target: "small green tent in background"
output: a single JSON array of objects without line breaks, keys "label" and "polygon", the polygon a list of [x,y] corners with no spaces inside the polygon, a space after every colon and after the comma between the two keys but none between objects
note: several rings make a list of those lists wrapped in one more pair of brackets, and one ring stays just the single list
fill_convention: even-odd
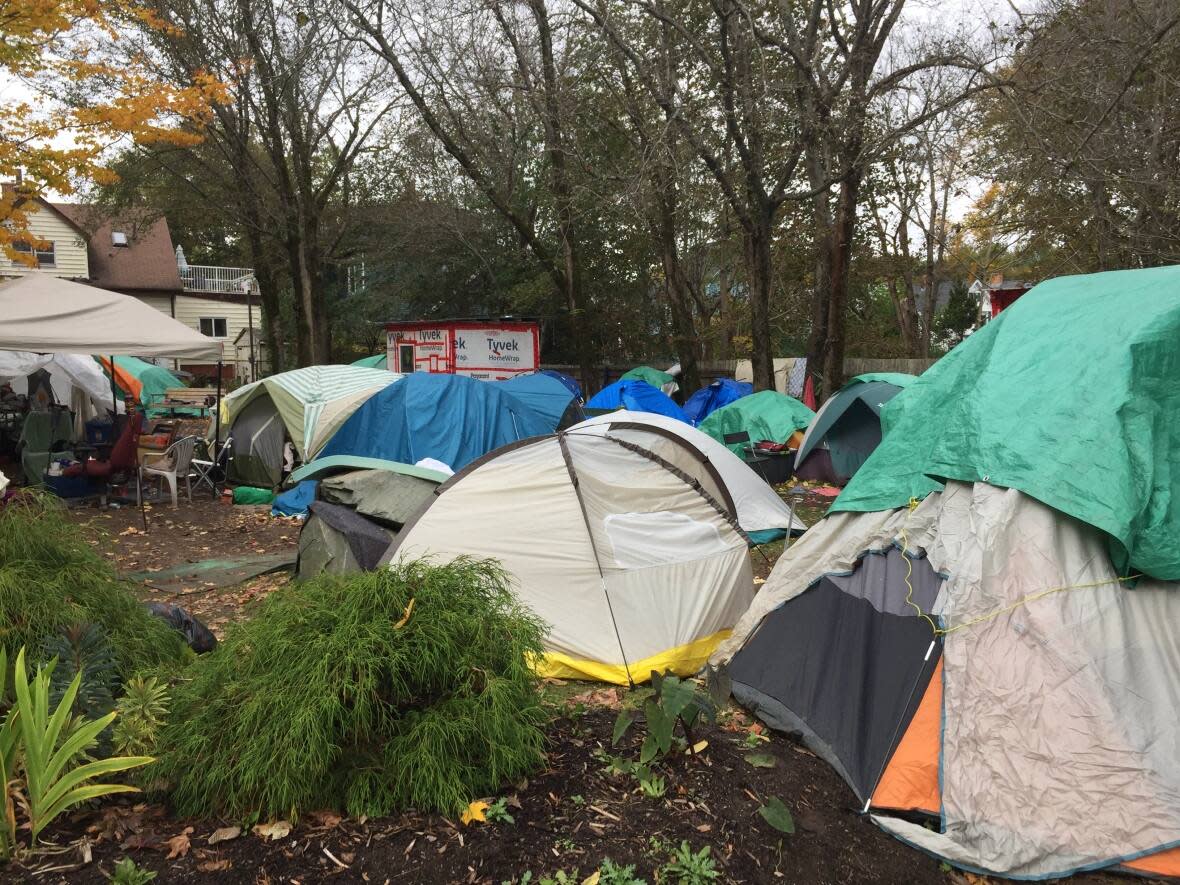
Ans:
[{"label": "small green tent in background", "polygon": [[668,373],[646,366],[638,366],[623,374],[619,380],[638,380],[643,381],[670,396],[678,390],[679,386],[675,377]]},{"label": "small green tent in background", "polygon": [[748,395],[713,412],[702,421],[698,429],[725,445],[725,435],[746,431],[749,435],[749,443],[734,443],[726,446],[737,454],[744,456],[747,447],[764,439],[783,444],[797,431],[807,428],[816,415],[809,408],[798,400],[775,391],[767,390]]},{"label": "small green tent in background", "polygon": [[[185,387],[184,383],[167,369],[132,356],[114,356],[114,377],[121,399],[132,395],[143,407],[148,408],[163,401],[167,390]],[[96,355],[95,358],[109,378],[112,371],[110,358],[105,355]]]},{"label": "small green tent in background", "polygon": [[387,369],[387,354],[376,354],[364,357],[351,363],[354,366],[379,369]]},{"label": "small green tent in background", "polygon": [[808,428],[796,456],[795,469],[800,470],[807,459],[818,449],[826,447],[831,463],[829,481],[844,484],[852,477],[881,441],[882,433],[880,414],[883,406],[915,380],[916,376],[900,373],[868,373],[853,378],[844,387],[825,402]]}]

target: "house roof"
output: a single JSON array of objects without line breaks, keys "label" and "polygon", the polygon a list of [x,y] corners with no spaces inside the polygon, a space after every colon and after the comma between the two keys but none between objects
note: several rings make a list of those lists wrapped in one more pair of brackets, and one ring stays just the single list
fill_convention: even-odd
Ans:
[{"label": "house roof", "polygon": [[[155,290],[164,292],[183,291],[166,217],[150,209],[132,209],[113,212],[88,204],[53,203],[48,204],[87,234],[90,281],[100,287],[117,291]],[[114,246],[112,236],[116,231],[126,234],[127,246]]]}]

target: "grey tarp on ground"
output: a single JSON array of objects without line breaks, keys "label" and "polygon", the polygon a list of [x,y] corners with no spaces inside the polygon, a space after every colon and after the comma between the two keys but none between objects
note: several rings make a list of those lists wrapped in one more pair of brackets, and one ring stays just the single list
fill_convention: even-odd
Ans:
[{"label": "grey tarp on ground", "polygon": [[438,483],[389,470],[359,470],[332,476],[321,481],[319,495],[323,501],[348,507],[363,515],[400,527],[416,514],[433,495]]},{"label": "grey tarp on ground", "polygon": [[297,571],[299,579],[307,579],[323,573],[337,574],[374,569],[393,538],[392,532],[357,514],[347,507],[316,500],[310,506],[310,515],[299,535],[299,554]]},{"label": "grey tarp on ground", "polygon": [[277,487],[282,477],[283,449],[286,437],[285,427],[270,396],[261,396],[249,403],[235,419],[230,430],[233,439],[232,456],[228,469],[228,477],[231,482],[269,488]]}]

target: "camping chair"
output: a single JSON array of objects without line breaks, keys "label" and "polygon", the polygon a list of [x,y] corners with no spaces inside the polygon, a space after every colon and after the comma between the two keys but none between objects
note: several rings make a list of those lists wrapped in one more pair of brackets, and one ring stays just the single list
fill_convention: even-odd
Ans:
[{"label": "camping chair", "polygon": [[[146,455],[140,469],[141,477],[157,477],[169,483],[173,509],[178,508],[178,482],[183,476],[186,486],[186,494],[190,505],[192,501],[192,491],[191,480],[193,473],[191,465],[198,437],[189,435],[175,442],[159,455],[151,454]],[[141,504],[141,488],[137,486],[137,506]]]},{"label": "camping chair", "polygon": [[[201,457],[194,457],[191,462],[196,480],[196,485],[198,489],[203,485],[207,485],[216,499],[219,494],[218,485],[224,481],[227,475],[229,463],[232,459],[233,436],[229,436],[223,444],[218,448],[215,441],[204,441],[204,450],[200,453]],[[211,455],[215,450],[216,456]]]},{"label": "camping chair", "polygon": [[770,483],[766,468],[767,458],[756,454],[755,446],[751,441],[748,431],[743,430],[722,435],[725,446],[741,444],[744,454],[744,459],[748,465],[758,473],[766,482]]}]

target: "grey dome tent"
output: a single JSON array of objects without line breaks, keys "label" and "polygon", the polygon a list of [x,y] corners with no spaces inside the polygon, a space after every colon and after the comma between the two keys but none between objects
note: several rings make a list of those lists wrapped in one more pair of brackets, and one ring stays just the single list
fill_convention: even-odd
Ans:
[{"label": "grey dome tent", "polygon": [[[852,477],[882,440],[881,409],[903,389],[916,377],[900,373],[875,373],[856,376],[824,403],[809,426],[796,454],[795,473],[803,479],[820,479],[843,485]],[[822,453],[825,449],[831,466],[824,463]]]},{"label": "grey dome tent", "polygon": [[233,457],[228,464],[227,477],[231,483],[270,488],[276,487],[282,479],[283,450],[286,439],[286,431],[280,416],[269,396],[262,396],[252,400],[236,417],[230,430],[233,440]]}]

